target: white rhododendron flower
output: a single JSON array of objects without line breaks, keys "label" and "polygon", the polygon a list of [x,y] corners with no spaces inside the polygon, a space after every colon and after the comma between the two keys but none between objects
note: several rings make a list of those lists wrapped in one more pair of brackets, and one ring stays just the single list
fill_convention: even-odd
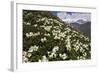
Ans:
[{"label": "white rhododendron flower", "polygon": [[47,62],[48,60],[46,56],[44,56],[46,55],[42,56],[42,58],[41,62]]},{"label": "white rhododendron flower", "polygon": [[27,57],[31,57],[32,55],[32,53],[29,53],[28,52]]},{"label": "white rhododendron flower", "polygon": [[40,60],[39,58],[38,62],[42,62],[41,58]]},{"label": "white rhododendron flower", "polygon": [[26,32],[26,37],[28,37],[28,38],[33,36],[37,36],[40,35],[40,32],[35,33],[31,32],[27,33]]},{"label": "white rhododendron flower", "polygon": [[67,50],[70,51],[71,51],[71,43],[69,42],[67,42],[66,47]]},{"label": "white rhododendron flower", "polygon": [[70,28],[65,28],[66,32],[68,33],[72,30]]},{"label": "white rhododendron flower", "polygon": [[40,20],[43,21],[46,19],[46,18],[45,17]]},{"label": "white rhododendron flower", "polygon": [[50,36],[50,34],[48,33],[43,34],[46,36]]},{"label": "white rhododendron flower", "polygon": [[23,56],[26,56],[27,52],[25,51],[22,52]]},{"label": "white rhododendron flower", "polygon": [[77,56],[77,59],[80,60],[84,60],[87,59],[83,56]]},{"label": "white rhododendron flower", "polygon": [[24,56],[22,56],[22,61],[26,63],[27,61],[28,63],[28,58]]},{"label": "white rhododendron flower", "polygon": [[43,42],[47,40],[45,36],[44,38],[41,38],[41,42]]},{"label": "white rhododendron flower", "polygon": [[85,37],[85,40],[88,41],[89,41],[88,37]]},{"label": "white rhododendron flower", "polygon": [[84,56],[80,56],[80,60],[85,60],[85,57]]},{"label": "white rhododendron flower", "polygon": [[73,49],[77,52],[78,51],[80,47],[78,46],[77,46]]},{"label": "white rhododendron flower", "polygon": [[36,22],[40,22],[41,20],[42,19],[38,19],[37,21],[36,19]]},{"label": "white rhododendron flower", "polygon": [[47,53],[50,54],[49,50]]},{"label": "white rhododendron flower", "polygon": [[55,36],[54,39],[60,39],[60,37],[59,36]]},{"label": "white rhododendron flower", "polygon": [[30,25],[32,24],[28,22],[27,24],[26,22],[26,25]]},{"label": "white rhododendron flower", "polygon": [[49,56],[49,58],[56,58],[56,56],[57,56],[55,52],[52,52]]},{"label": "white rhododendron flower", "polygon": [[30,37],[31,36],[27,33],[26,32],[26,37]]},{"label": "white rhododendron flower", "polygon": [[80,48],[80,52],[84,53],[82,52],[86,51],[81,47]]},{"label": "white rhododendron flower", "polygon": [[84,54],[83,52],[83,56],[87,56],[87,55],[86,51]]},{"label": "white rhododendron flower", "polygon": [[63,54],[59,54],[59,55],[62,59],[66,59],[67,57],[67,56],[64,52]]},{"label": "white rhododendron flower", "polygon": [[54,46],[53,50],[51,51],[54,52],[54,53],[59,50],[59,47],[58,46]]},{"label": "white rhododendron flower", "polygon": [[40,32],[36,32],[38,33],[34,33],[33,36],[37,36],[40,35]]},{"label": "white rhododendron flower", "polygon": [[36,27],[39,25],[35,24],[32,26]]},{"label": "white rhododendron flower", "polygon": [[53,27],[51,26],[46,26],[43,28],[47,31],[51,31],[49,30]]},{"label": "white rhododendron flower", "polygon": [[[86,48],[88,47],[88,44],[83,44],[83,47]],[[88,50],[88,49],[87,48],[87,50]]]},{"label": "white rhododendron flower", "polygon": [[29,52],[37,51],[39,47],[35,45],[33,46],[31,46],[28,51]]},{"label": "white rhododendron flower", "polygon": [[52,31],[53,35],[56,35],[61,33],[61,30],[54,30]]},{"label": "white rhododendron flower", "polygon": [[64,38],[66,35],[65,33],[60,33],[59,36]]},{"label": "white rhododendron flower", "polygon": [[67,56],[64,52],[64,54],[62,54],[62,58],[65,59],[67,58]]},{"label": "white rhododendron flower", "polygon": [[23,51],[22,55],[23,53],[22,58],[23,63],[24,62],[28,62],[28,58],[26,57],[27,53],[28,52],[24,51]]}]

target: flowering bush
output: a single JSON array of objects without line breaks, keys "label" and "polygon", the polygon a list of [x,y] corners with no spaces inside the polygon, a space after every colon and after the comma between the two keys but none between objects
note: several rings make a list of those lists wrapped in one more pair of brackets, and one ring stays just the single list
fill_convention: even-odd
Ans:
[{"label": "flowering bush", "polygon": [[57,17],[52,15],[49,11],[35,11],[27,10],[23,10],[23,62],[39,62],[56,61],[73,60],[83,60],[90,59],[91,57],[91,52],[90,39],[87,37],[82,33],[76,30],[67,24],[66,24]]}]

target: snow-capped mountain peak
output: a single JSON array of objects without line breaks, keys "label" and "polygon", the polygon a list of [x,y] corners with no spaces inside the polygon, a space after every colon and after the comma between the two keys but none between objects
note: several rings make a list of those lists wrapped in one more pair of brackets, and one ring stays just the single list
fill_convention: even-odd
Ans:
[{"label": "snow-capped mountain peak", "polygon": [[79,24],[83,24],[89,21],[82,19],[80,19],[75,22]]}]

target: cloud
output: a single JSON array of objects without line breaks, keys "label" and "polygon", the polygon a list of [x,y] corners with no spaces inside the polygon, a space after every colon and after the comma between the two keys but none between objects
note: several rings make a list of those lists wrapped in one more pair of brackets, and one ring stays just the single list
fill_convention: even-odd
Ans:
[{"label": "cloud", "polygon": [[89,13],[85,13],[81,12],[83,13],[77,12],[69,12],[71,13],[67,12],[58,12],[57,15],[59,18],[66,22],[70,22],[68,23],[72,22],[76,22],[76,21],[81,19],[82,20],[87,21],[91,21],[91,14]]}]

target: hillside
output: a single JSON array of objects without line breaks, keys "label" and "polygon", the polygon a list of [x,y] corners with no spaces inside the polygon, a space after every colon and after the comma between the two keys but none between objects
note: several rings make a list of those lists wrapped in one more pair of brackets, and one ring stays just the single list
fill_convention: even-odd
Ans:
[{"label": "hillside", "polygon": [[72,28],[68,25],[66,24],[57,17],[52,15],[52,13],[48,11],[35,11],[27,10],[23,10],[23,62],[41,62],[54,61],[75,60],[82,60],[91,59],[91,50],[90,39],[81,33]]}]

